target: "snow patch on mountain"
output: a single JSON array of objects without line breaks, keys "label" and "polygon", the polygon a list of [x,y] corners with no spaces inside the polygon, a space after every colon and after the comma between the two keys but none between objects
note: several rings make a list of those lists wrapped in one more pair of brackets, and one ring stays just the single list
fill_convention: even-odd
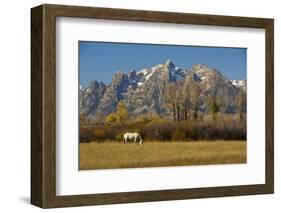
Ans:
[{"label": "snow patch on mountain", "polygon": [[237,87],[241,87],[245,85],[246,81],[244,80],[230,80],[233,85]]}]

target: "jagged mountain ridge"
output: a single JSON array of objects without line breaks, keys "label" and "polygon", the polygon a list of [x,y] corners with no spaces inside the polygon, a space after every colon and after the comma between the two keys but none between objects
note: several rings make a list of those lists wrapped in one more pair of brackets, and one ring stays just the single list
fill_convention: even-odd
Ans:
[{"label": "jagged mountain ridge", "polygon": [[241,81],[235,80],[230,80],[223,76],[220,71],[211,68],[206,65],[196,64],[190,69],[177,68],[171,60],[167,60],[165,63],[156,65],[152,67],[142,69],[138,71],[133,70],[126,73],[122,71],[117,71],[114,75],[110,84],[106,85],[101,82],[93,81],[85,88],[80,88],[80,113],[88,117],[104,117],[115,110],[119,101],[123,100],[131,116],[132,115],[139,115],[151,112],[156,113],[161,116],[167,116],[171,114],[170,110],[167,107],[165,96],[167,85],[174,84],[180,90],[186,88],[190,85],[197,85],[200,90],[199,98],[200,105],[199,107],[201,112],[207,111],[207,101],[208,97],[220,97],[225,103],[225,112],[235,112],[235,100],[240,91],[246,92],[246,80]]}]

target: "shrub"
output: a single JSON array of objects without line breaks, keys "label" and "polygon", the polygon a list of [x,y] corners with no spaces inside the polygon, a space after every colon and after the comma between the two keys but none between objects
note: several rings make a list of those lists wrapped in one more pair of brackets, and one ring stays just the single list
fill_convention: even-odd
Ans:
[{"label": "shrub", "polygon": [[174,123],[164,122],[160,124],[158,124],[152,123],[145,125],[140,129],[140,133],[147,139],[145,140],[151,140],[164,141],[171,140],[171,136],[173,132],[175,129],[175,125]]},{"label": "shrub", "polygon": [[151,119],[149,117],[145,116],[144,116],[140,118],[140,120],[143,124],[147,124],[151,122]]},{"label": "shrub", "polygon": [[97,128],[95,129],[94,130],[94,136],[95,140],[100,141],[105,140],[107,135],[105,129]]},{"label": "shrub", "polygon": [[93,132],[88,128],[80,128],[79,137],[79,142],[83,143],[84,142],[89,142],[93,140]]},{"label": "shrub", "polygon": [[121,141],[119,142],[123,141],[123,137],[124,133],[118,133],[115,138],[116,141]]},{"label": "shrub", "polygon": [[160,122],[153,122],[145,123],[140,120],[137,121],[109,123],[94,124],[80,127],[80,142],[99,141],[111,140],[122,141],[124,132],[138,132],[147,141],[161,141],[182,140],[186,141],[191,140],[246,140],[247,131],[246,130],[246,122],[239,122],[239,120],[231,119],[224,120],[222,119],[217,119],[216,121],[210,120],[207,121],[193,120],[182,121],[177,123],[171,121],[163,120]]},{"label": "shrub", "polygon": [[172,134],[172,135],[171,139],[177,141],[181,141],[186,139],[186,135],[185,131],[180,128],[177,128]]},{"label": "shrub", "polygon": [[106,118],[106,122],[112,123],[120,121],[120,119],[118,115],[114,113],[110,113]]}]

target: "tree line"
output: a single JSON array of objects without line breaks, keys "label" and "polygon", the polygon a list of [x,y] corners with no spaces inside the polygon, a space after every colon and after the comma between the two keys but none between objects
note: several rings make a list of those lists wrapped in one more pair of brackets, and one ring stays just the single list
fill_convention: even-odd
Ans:
[{"label": "tree line", "polygon": [[[164,85],[164,97],[163,97],[167,110],[175,123],[182,121],[191,120],[197,120],[199,116],[200,106],[200,102],[202,102],[202,89],[200,86],[200,84],[192,80],[188,80],[179,87],[175,82],[168,83]],[[215,121],[219,112],[225,113],[226,108],[228,107],[228,103],[221,97],[215,94],[212,94],[208,96],[204,96],[205,106],[205,113],[210,116]],[[106,116],[103,120],[109,123],[121,122],[122,123],[130,119],[129,112],[124,102],[125,101],[119,101],[115,110]],[[246,92],[240,91],[236,96],[234,106],[235,104],[235,113],[238,114],[239,121],[243,121],[245,120],[244,116],[246,108]],[[80,115],[80,124],[91,123],[91,121],[84,115]]]},{"label": "tree line", "polygon": [[[193,81],[187,81],[182,87],[178,87],[174,82],[167,84],[165,90],[165,97],[166,105],[169,110],[172,114],[173,120],[174,122],[178,122],[182,120],[186,120],[190,119],[197,120],[198,118],[199,109],[201,98],[202,90],[199,84]],[[213,120],[216,120],[218,112],[223,112],[227,107],[228,103],[225,102],[222,97],[215,94],[210,95],[205,97],[206,105],[206,113],[210,114]],[[236,95],[235,101],[235,105],[236,111],[239,115],[239,120],[242,121],[243,119],[243,115],[245,111],[246,103],[246,93],[242,91],[238,91],[240,92]],[[191,118],[187,116],[191,114]]]}]

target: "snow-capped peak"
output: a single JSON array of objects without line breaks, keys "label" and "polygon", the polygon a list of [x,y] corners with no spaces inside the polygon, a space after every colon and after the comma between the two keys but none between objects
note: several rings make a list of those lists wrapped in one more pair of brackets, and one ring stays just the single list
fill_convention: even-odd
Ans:
[{"label": "snow-capped peak", "polygon": [[[167,67],[169,71],[171,71],[172,73],[172,71],[175,67],[172,61],[171,60],[167,60],[164,64],[158,64],[150,68],[146,68],[141,70],[137,72],[137,76],[139,76],[143,78],[142,81],[146,81],[150,79],[152,75],[153,76],[156,72],[162,71],[162,67],[163,68]],[[174,74],[173,72],[172,75]]]},{"label": "snow-capped peak", "polygon": [[146,68],[138,71],[136,74],[138,77],[139,82],[137,84],[138,86],[142,86],[144,82],[149,80],[152,76],[157,75],[161,76],[165,75],[169,80],[174,81],[178,81],[185,77],[188,71],[179,67],[175,66],[172,60],[168,59],[170,60],[166,60],[163,64],[158,64],[150,68]]},{"label": "snow-capped peak", "polygon": [[247,84],[246,80],[230,80],[230,81],[232,84],[233,85],[238,88],[241,88],[245,90],[246,88],[246,84]]}]

